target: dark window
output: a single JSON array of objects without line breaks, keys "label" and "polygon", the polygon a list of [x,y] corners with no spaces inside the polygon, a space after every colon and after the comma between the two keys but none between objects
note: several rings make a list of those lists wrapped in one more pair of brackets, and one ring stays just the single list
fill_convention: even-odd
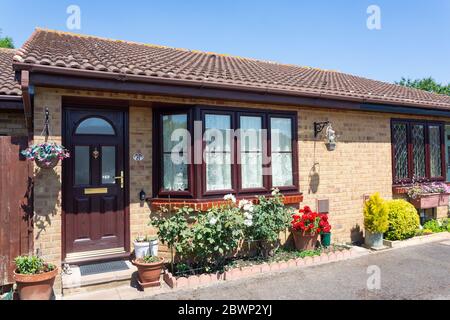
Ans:
[{"label": "dark window", "polygon": [[[154,180],[155,197],[190,198],[218,198],[231,192],[236,195],[255,194],[268,194],[274,186],[287,193],[298,193],[298,181],[296,113],[246,110],[231,111],[227,109],[203,107],[190,107],[182,113],[176,108],[160,107],[155,112],[154,143],[156,150],[160,150],[160,155],[155,155]],[[200,125],[203,135],[199,144],[196,139],[195,132]],[[177,129],[185,129],[190,137],[181,137],[183,131],[177,132]],[[175,163],[173,156],[187,160]]]},{"label": "dark window", "polygon": [[444,124],[437,122],[406,120],[392,120],[392,148],[394,184],[411,183],[415,181],[419,182],[436,181],[445,180],[444,163],[445,159],[444,138]]}]

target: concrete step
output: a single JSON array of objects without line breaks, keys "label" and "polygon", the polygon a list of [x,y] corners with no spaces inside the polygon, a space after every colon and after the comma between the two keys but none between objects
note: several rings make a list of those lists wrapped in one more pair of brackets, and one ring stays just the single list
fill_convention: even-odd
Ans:
[{"label": "concrete step", "polygon": [[80,267],[75,265],[71,265],[69,273],[63,273],[62,276],[63,296],[65,297],[76,294],[85,293],[101,290],[114,288],[126,285],[133,287],[137,290],[139,287],[137,281],[137,268],[128,261],[125,261],[129,269],[127,270],[116,271],[82,276],[80,271]]}]

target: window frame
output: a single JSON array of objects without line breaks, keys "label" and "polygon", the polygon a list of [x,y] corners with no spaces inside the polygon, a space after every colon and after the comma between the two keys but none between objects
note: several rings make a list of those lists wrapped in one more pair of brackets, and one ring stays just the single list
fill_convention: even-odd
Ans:
[{"label": "window frame", "polygon": [[[236,139],[236,157],[239,161],[236,162],[237,168],[237,186],[238,194],[268,193],[270,191],[269,176],[263,174],[263,186],[260,188],[243,188],[242,183],[242,174],[241,141]],[[261,130],[268,130],[267,113],[258,112],[250,111],[245,111],[241,110],[241,111],[236,112],[237,122],[237,128],[241,129],[241,117],[261,117],[261,123],[262,127]],[[263,160],[265,155],[268,156],[269,154],[270,135],[268,132],[267,139],[267,144],[265,147],[263,141],[262,143],[262,152]],[[263,170],[269,166],[263,163],[262,170]],[[262,134],[262,141],[265,136]]]},{"label": "window frame", "polygon": [[[446,167],[447,165],[445,153],[445,122],[441,121],[422,120],[414,119],[406,119],[396,118],[391,120],[391,144],[392,166],[392,171],[393,185],[396,186],[413,183],[414,169],[413,142],[412,144],[412,125],[424,125],[425,156],[425,167],[426,177],[417,180],[417,181],[426,183],[427,182],[433,182],[446,181]],[[407,161],[408,165],[408,177],[405,179],[397,179],[396,176],[395,147],[394,140],[394,124],[402,124],[406,125],[407,145],[407,153],[408,157]],[[431,177],[430,143],[429,130],[430,126],[439,126],[440,130],[441,161],[441,175],[438,177]]]},{"label": "window frame", "polygon": [[[297,132],[295,129],[297,126],[297,118],[295,117],[285,115],[281,115],[270,113],[268,117],[268,125],[267,123],[269,135],[268,155],[271,157],[272,156],[271,139],[272,135],[271,118],[286,118],[284,119],[290,118],[292,126],[291,131],[292,137],[291,142],[292,146],[291,148],[292,158],[293,182],[294,184],[290,186],[274,186],[283,192],[292,190],[296,188],[298,189],[298,174],[295,176],[294,172],[298,171],[298,167],[293,166],[298,162],[297,144],[298,142]],[[269,183],[271,187],[273,187],[272,174],[269,177]],[[287,152],[278,152],[281,153],[289,153]]]},{"label": "window frame", "polygon": [[[163,108],[165,109],[155,111],[153,115],[154,117],[153,126],[153,167],[157,170],[153,170],[153,190],[157,190],[156,193],[158,197],[183,197],[194,198],[194,187],[193,182],[194,170],[193,165],[192,152],[187,155],[192,163],[187,165],[188,179],[188,189],[184,191],[169,191],[164,189],[164,177],[163,172],[164,156],[163,147],[164,149],[163,138],[163,116],[168,115],[187,114],[187,128],[189,132],[193,133],[193,118],[192,109],[188,108]],[[191,139],[190,144],[193,145],[193,138],[191,134]],[[155,133],[161,133],[159,134],[154,134]]]},{"label": "window frame", "polygon": [[[202,153],[201,176],[201,191],[202,197],[215,196],[225,195],[231,193],[233,194],[237,192],[236,185],[236,160],[235,147],[237,142],[234,136],[230,140],[231,146],[231,158],[232,162],[231,167],[231,189],[219,190],[207,190],[207,165],[203,158],[204,153],[206,148],[206,143],[202,138]],[[230,116],[230,129],[233,130],[236,125],[235,118],[233,112],[227,111],[220,111],[208,109],[200,109],[201,118],[202,124],[202,132],[203,138],[206,131],[206,125],[205,127],[206,119],[206,115],[221,115]]]},{"label": "window frame", "polygon": [[[194,164],[195,143],[194,130],[194,121],[202,121],[202,135],[205,131],[205,118],[206,114],[219,115],[231,115],[231,129],[235,130],[240,128],[240,116],[262,116],[262,130],[266,129],[268,133],[266,151],[263,144],[263,155],[271,156],[271,136],[270,121],[271,117],[280,118],[289,118],[292,122],[292,166],[293,186],[277,187],[286,194],[299,194],[298,133],[298,116],[297,111],[273,110],[263,110],[247,108],[223,107],[218,107],[207,105],[199,105],[179,106],[159,104],[154,106],[153,117],[153,180],[153,198],[159,198],[164,199],[171,198],[201,200],[220,199],[225,195],[231,193],[237,196],[262,195],[269,195],[271,191],[272,180],[270,175],[263,175],[263,188],[242,189],[242,181],[241,164],[237,161],[240,156],[240,142],[235,134],[232,138],[232,147],[231,156],[233,161],[231,165],[232,190],[221,190],[207,191],[206,170],[206,164],[203,158],[206,142],[202,140],[202,164]],[[162,134],[157,134],[162,132],[162,115],[188,113],[188,129],[191,134],[191,162],[188,166],[188,175],[189,191],[163,191],[162,154]],[[263,164],[263,168],[269,166]]]}]

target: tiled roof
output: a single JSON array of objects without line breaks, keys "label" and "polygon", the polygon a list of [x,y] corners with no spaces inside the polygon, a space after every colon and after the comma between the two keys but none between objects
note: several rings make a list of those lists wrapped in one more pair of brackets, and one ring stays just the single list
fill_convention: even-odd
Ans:
[{"label": "tiled roof", "polygon": [[250,90],[255,89],[275,90],[289,94],[355,100],[377,103],[406,105],[445,109],[450,108],[450,96],[440,95],[333,71],[329,71],[231,56],[129,42],[48,30],[37,29],[15,56],[15,62],[33,65],[50,66],[65,69],[89,70],[104,73],[140,76],[150,79],[180,80],[230,87],[234,86]]},{"label": "tiled roof", "polygon": [[15,74],[13,68],[12,69],[13,58],[16,52],[14,49],[10,49],[0,48],[0,96],[7,95],[19,96],[21,93],[20,85],[15,80]]}]

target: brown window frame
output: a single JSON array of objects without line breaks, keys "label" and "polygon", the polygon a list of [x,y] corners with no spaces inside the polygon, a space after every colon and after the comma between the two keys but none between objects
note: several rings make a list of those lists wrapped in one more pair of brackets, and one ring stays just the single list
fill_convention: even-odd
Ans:
[{"label": "brown window frame", "polygon": [[[270,143],[270,121],[271,117],[290,118],[292,122],[292,165],[293,185],[285,187],[277,187],[285,194],[299,194],[298,143],[298,135],[297,112],[285,111],[217,107],[205,105],[181,106],[155,105],[153,111],[153,163],[153,198],[158,199],[165,199],[169,198],[202,200],[207,199],[220,199],[225,195],[231,193],[239,197],[243,197],[253,195],[270,195],[272,188],[271,176],[263,175],[263,188],[247,189],[242,188],[241,166],[237,160],[240,155],[240,142],[237,137],[233,137],[232,142],[232,150],[231,155],[233,160],[231,177],[232,181],[232,189],[228,190],[222,190],[206,191],[206,165],[204,160],[201,164],[194,164],[192,151],[190,157],[192,162],[188,166],[188,180],[189,186],[188,191],[167,191],[162,189],[163,183],[162,164],[163,166],[162,154],[163,138],[161,133],[162,127],[162,116],[170,114],[175,114],[188,113],[188,129],[191,134],[191,147],[194,148],[194,137],[193,133],[195,121],[202,121],[202,134],[205,130],[205,118],[206,114],[231,115],[231,129],[238,129],[240,126],[240,116],[261,116],[262,120],[262,129],[268,129],[268,140],[266,149],[262,153],[271,156]],[[203,140],[202,145],[202,153],[206,144]]]},{"label": "brown window frame", "polygon": [[[412,125],[424,125],[425,154],[425,165],[426,177],[416,179],[415,181],[424,183],[446,181],[446,168],[447,166],[445,152],[445,122],[424,120],[402,119],[391,119],[391,138],[392,166],[393,186],[399,186],[413,183],[414,169],[413,142],[412,144]],[[395,160],[394,129],[394,124],[402,124],[406,125],[407,144],[408,164],[408,177],[404,179],[397,179],[396,166]],[[441,176],[437,177],[431,177],[430,147],[429,134],[429,130],[430,126],[439,126],[440,130],[441,160]]]}]

